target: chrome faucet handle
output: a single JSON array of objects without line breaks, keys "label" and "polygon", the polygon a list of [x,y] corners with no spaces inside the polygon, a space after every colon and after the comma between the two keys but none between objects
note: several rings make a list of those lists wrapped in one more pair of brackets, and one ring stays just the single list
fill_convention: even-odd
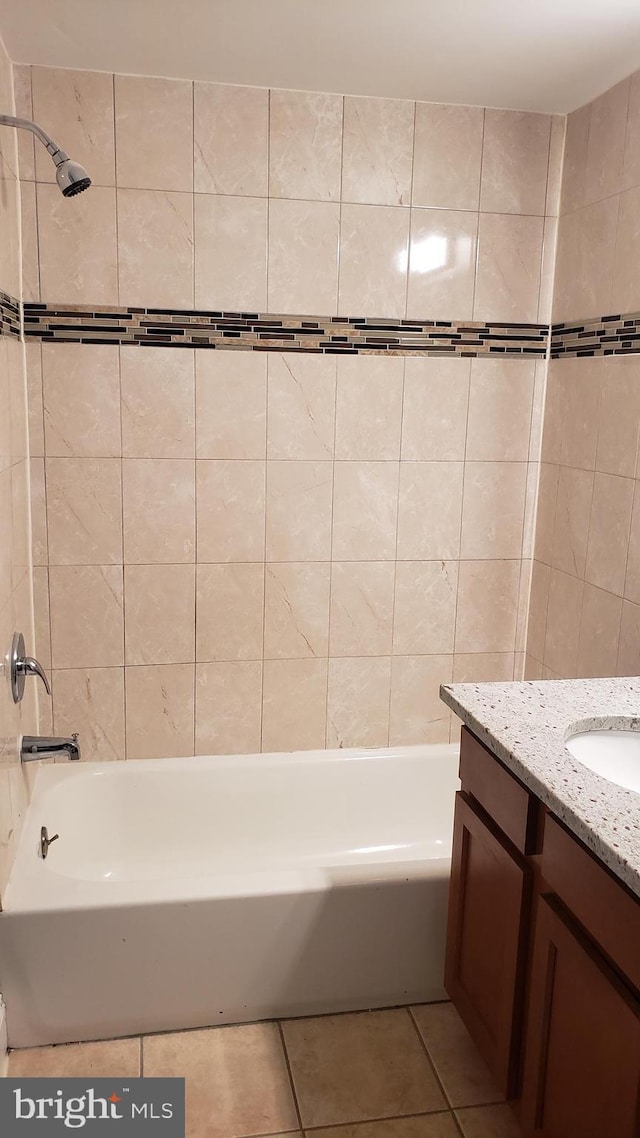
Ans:
[{"label": "chrome faucet handle", "polygon": [[11,653],[10,668],[11,686],[14,703],[18,703],[23,699],[26,676],[35,675],[41,679],[49,696],[51,695],[50,685],[44,669],[36,659],[25,655],[25,643],[22,633],[15,633],[13,639]]}]

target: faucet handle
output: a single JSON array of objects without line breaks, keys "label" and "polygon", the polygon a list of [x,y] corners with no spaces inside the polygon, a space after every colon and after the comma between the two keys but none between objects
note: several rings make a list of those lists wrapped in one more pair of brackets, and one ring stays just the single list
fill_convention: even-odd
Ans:
[{"label": "faucet handle", "polygon": [[11,686],[14,703],[20,702],[23,697],[26,676],[35,675],[41,679],[49,696],[51,695],[50,685],[44,669],[36,659],[25,655],[25,643],[22,633],[15,633],[13,638],[10,663],[11,675]]}]

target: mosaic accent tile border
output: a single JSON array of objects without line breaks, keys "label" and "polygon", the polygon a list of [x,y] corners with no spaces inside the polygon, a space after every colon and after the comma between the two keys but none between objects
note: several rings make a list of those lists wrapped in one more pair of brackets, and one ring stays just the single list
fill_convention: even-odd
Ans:
[{"label": "mosaic accent tile border", "polygon": [[640,312],[597,317],[591,320],[573,321],[552,325],[550,354],[552,359],[587,357],[640,353]]},{"label": "mosaic accent tile border", "polygon": [[20,306],[18,301],[0,290],[0,335],[5,335],[14,336],[19,338],[21,334],[20,317]]},{"label": "mosaic accent tile border", "polygon": [[352,354],[363,353],[473,357],[502,355],[543,359],[547,350],[549,325],[502,322],[426,321],[281,315],[254,313],[131,307],[116,307],[105,309],[83,306],[24,303],[24,336],[48,342],[110,343],[264,351],[285,351],[332,354]]}]

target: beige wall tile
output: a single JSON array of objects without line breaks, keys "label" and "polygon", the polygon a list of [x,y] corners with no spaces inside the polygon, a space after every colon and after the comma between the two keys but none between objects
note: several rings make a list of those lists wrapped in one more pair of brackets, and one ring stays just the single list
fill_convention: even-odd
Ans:
[{"label": "beige wall tile", "polygon": [[264,594],[264,564],[205,565],[199,564],[197,568],[196,622],[196,660],[201,661],[261,659],[263,654]]},{"label": "beige wall tile", "polygon": [[637,279],[637,266],[640,253],[640,222],[637,217],[640,206],[640,187],[635,187],[620,195],[616,237],[615,258],[613,268],[613,277],[610,303],[612,310],[623,313],[637,310],[640,300],[640,286]]},{"label": "beige wall tile", "polygon": [[563,368],[559,373],[563,386],[562,400],[564,405],[562,423],[561,462],[565,465],[593,470],[595,466],[601,396],[603,360],[597,357],[589,360],[577,359],[563,361]]},{"label": "beige wall tile", "polygon": [[168,564],[189,563],[195,561],[195,463],[189,460],[169,459],[125,459],[123,463],[123,517],[125,562],[132,564]]},{"label": "beige wall tile", "polygon": [[327,659],[295,659],[291,660],[264,660],[264,677],[262,739],[262,750],[266,752],[316,749],[324,747],[327,700]]},{"label": "beige wall tile", "polygon": [[[444,1099],[406,1011],[400,1009],[338,1016],[330,1016],[286,1021],[283,1025],[284,1037],[301,1114],[303,1126],[326,1126],[340,1122],[350,1122],[374,1118],[386,1118],[438,1110],[445,1106]],[[326,1092],[326,1086],[333,1088],[330,1096]]]},{"label": "beige wall tile", "polygon": [[248,352],[196,352],[196,445],[198,458],[211,459],[258,459],[266,456],[267,354]]},{"label": "beige wall tile", "polygon": [[546,216],[557,217],[560,209],[560,200],[563,160],[566,137],[566,115],[551,115],[551,122],[549,161],[545,212]]},{"label": "beige wall tile", "polygon": [[396,568],[393,650],[394,655],[435,654],[452,653],[454,645],[454,634],[456,618],[456,597],[460,567],[456,561],[432,561],[428,562],[398,562]]},{"label": "beige wall tile", "polygon": [[51,457],[119,457],[121,453],[119,360],[117,346],[72,344],[44,344],[42,348],[42,363],[45,443],[47,455]]},{"label": "beige wall tile", "polygon": [[190,81],[125,75],[115,75],[115,111],[118,185],[126,188],[178,191],[193,191],[193,85]]},{"label": "beige wall tile", "polygon": [[625,190],[640,184],[640,71],[630,77],[628,114],[627,118],[623,162],[621,180],[621,189]]},{"label": "beige wall tile", "polygon": [[144,1067],[148,1077],[173,1076],[177,1069],[188,1071],[187,1108],[193,1138],[221,1138],[229,1134],[249,1134],[265,1128],[269,1133],[296,1129],[297,1118],[277,1024],[263,1023],[145,1037],[143,1045]]},{"label": "beige wall tile", "polygon": [[[150,190],[118,189],[118,273],[120,304],[126,305],[194,307],[193,253],[193,197],[188,194]],[[168,144],[164,137],[163,146]]]},{"label": "beige wall tile", "polygon": [[623,594],[634,490],[633,480],[609,475],[595,474],[590,520],[585,579],[590,583],[619,595]]},{"label": "beige wall tile", "polygon": [[[44,443],[44,420],[42,366],[42,351],[41,344],[37,342],[25,343],[25,356],[27,387],[29,449],[31,456],[41,456],[45,454]],[[0,441],[0,455],[4,452],[5,448]],[[5,416],[4,421],[5,428],[10,427]],[[0,440],[3,438],[3,428],[0,428]],[[3,459],[0,457],[0,466]],[[6,372],[4,377],[8,379]],[[4,404],[8,403],[8,398]]]},{"label": "beige wall tile", "polygon": [[331,587],[330,656],[382,656],[391,654],[394,598],[395,568],[393,562],[336,562],[332,566]]},{"label": "beige wall tile", "polygon": [[550,116],[517,111],[487,109],[485,113],[480,208],[483,212],[544,215],[545,207],[551,121]]},{"label": "beige wall tile", "polygon": [[326,746],[332,747],[370,746],[383,747],[388,745],[389,725],[389,699],[391,668],[391,659],[382,657],[352,658],[333,659],[329,660],[329,672]]},{"label": "beige wall tile", "polygon": [[331,548],[333,465],[330,461],[311,462],[293,461],[270,461],[267,465],[266,557],[268,561],[322,561],[331,559]]},{"label": "beige wall tile", "polygon": [[287,201],[272,199],[269,204],[268,297],[268,310],[275,313],[322,314],[331,315],[337,313],[338,263],[338,248],[340,221],[340,208],[338,204],[310,201]]},{"label": "beige wall tile", "polygon": [[640,606],[624,600],[622,606],[621,621],[616,674],[623,676],[637,676],[640,672]]},{"label": "beige wall tile", "polygon": [[[37,190],[38,226],[40,261],[40,281],[42,293],[48,300],[66,304],[86,303],[89,296],[93,304],[114,305],[118,303],[118,285],[116,231],[116,199],[114,189],[92,186],[91,193],[74,197],[71,203],[61,196],[57,185],[39,184]],[[123,303],[136,303],[127,299]],[[161,252],[166,253],[164,245]]]},{"label": "beige wall tile", "polygon": [[631,477],[635,476],[640,422],[640,358],[630,357],[609,357],[603,360],[602,375],[602,394],[600,406],[596,459],[596,468],[605,473]]},{"label": "beige wall tile", "polygon": [[199,82],[194,82],[194,188],[197,193],[266,196],[268,187],[268,140],[269,92],[265,89]]},{"label": "beige wall tile", "polygon": [[119,668],[57,670],[53,676],[55,709],[53,726],[57,735],[68,736],[78,731],[83,760],[98,762],[125,759],[124,702],[124,670]]},{"label": "beige wall tile", "polygon": [[[35,458],[30,460],[30,484],[29,491],[31,515],[31,539],[32,543],[31,556],[33,565],[43,566],[48,564],[47,502],[46,497],[45,463],[43,459]],[[12,509],[11,498],[11,471],[7,470],[3,480],[6,496],[0,507],[0,515],[3,521],[3,531],[10,534]],[[11,551],[8,541],[5,550],[5,565],[9,570],[11,563]],[[6,590],[2,588],[0,595],[6,595]]]},{"label": "beige wall tile", "polygon": [[197,194],[194,199],[195,215],[195,303],[198,308],[247,311],[253,309],[264,311],[267,307],[267,228],[268,206],[266,198],[256,198]]},{"label": "beige wall tile", "polygon": [[336,360],[330,356],[310,356],[287,353],[272,353],[268,357],[267,458],[280,460],[295,459],[316,460],[333,458],[334,448],[336,388]]},{"label": "beige wall tile", "polygon": [[492,462],[467,462],[464,469],[464,492],[460,554],[465,559],[478,559],[519,558],[522,554],[523,530],[527,468],[526,463]]},{"label": "beige wall tile", "polygon": [[193,661],[195,652],[195,567],[191,565],[126,565],[124,573],[125,623],[125,664],[132,665],[181,663]]},{"label": "beige wall tile", "polygon": [[480,215],[478,231],[478,261],[473,316],[474,320],[497,320],[535,322],[537,315],[544,223],[541,217],[486,213]]},{"label": "beige wall tile", "polygon": [[137,347],[121,346],[120,353],[122,405],[122,452],[125,458],[193,458],[195,453],[194,352],[187,350],[177,352],[171,348],[154,347],[151,351],[142,351]]},{"label": "beige wall tile", "polygon": [[630,529],[624,591],[624,596],[632,601],[640,604],[640,493],[636,484],[634,491],[634,498]]},{"label": "beige wall tile", "polygon": [[571,677],[576,675],[581,610],[584,585],[582,581],[552,568],[550,580],[546,633],[545,650],[543,663],[559,676]]},{"label": "beige wall tile", "polygon": [[175,665],[125,668],[126,701],[126,737],[127,759],[189,756],[194,753],[194,664],[175,664]]},{"label": "beige wall tile", "polygon": [[[113,187],[115,183],[115,157],[113,76],[104,72],[62,69],[34,66],[31,70],[33,117],[35,121],[43,123],[47,131],[66,151],[74,160],[84,166],[92,179],[93,186]],[[37,178],[39,182],[55,182],[55,167],[45,149],[38,144],[36,151]]]},{"label": "beige wall tile", "polygon": [[406,460],[418,460],[447,461],[464,459],[465,452],[470,374],[470,361],[420,358],[406,358],[405,369],[401,459]]},{"label": "beige wall tile", "polygon": [[46,459],[47,501],[47,523],[49,542],[49,560],[51,565],[96,565],[117,564],[122,562],[122,495],[121,464],[119,459],[63,458]]},{"label": "beige wall tile", "polygon": [[20,185],[22,260],[22,283],[21,300],[26,301],[40,301],[40,278],[36,194],[35,184],[23,180]]},{"label": "beige wall tile", "polygon": [[463,491],[463,478],[464,464],[460,462],[405,462],[401,462],[398,515],[397,558],[404,560],[421,560],[454,559],[459,556]]},{"label": "beige wall tile", "polygon": [[395,656],[392,661],[390,719],[389,746],[398,746],[429,743],[446,743],[449,739],[450,715],[439,697],[440,684],[451,682],[452,676],[452,655],[433,656],[425,655],[420,656]]},{"label": "beige wall tile", "polygon": [[472,363],[466,450],[466,460],[481,461],[525,461],[528,456],[534,376],[534,366],[530,363],[474,359]]},{"label": "beige wall tile", "polygon": [[400,318],[405,316],[409,235],[409,211],[389,206],[346,205],[342,205],[340,231],[340,264],[338,310],[344,316],[371,316]]},{"label": "beige wall tile", "polygon": [[32,652],[46,670],[51,668],[51,630],[49,596],[49,585],[48,568],[44,566],[37,566],[32,568],[32,578],[34,613],[34,626],[35,646]]},{"label": "beige wall tile", "polygon": [[455,655],[453,659],[453,682],[470,682],[474,683],[487,682],[506,682],[514,679],[514,653],[464,653]]},{"label": "beige wall tile", "polygon": [[550,323],[552,318],[553,298],[557,249],[557,240],[559,224],[558,219],[554,217],[546,217],[544,221],[542,255],[540,275],[540,286],[537,317],[538,323]]},{"label": "beige wall tile", "polygon": [[410,100],[354,97],[346,96],[344,102],[344,124],[341,197],[346,202],[386,205],[409,205],[411,198],[413,137],[415,106]]},{"label": "beige wall tile", "polygon": [[197,557],[199,562],[254,562],[264,560],[265,552],[265,462],[250,460],[198,460],[197,465],[197,523],[198,545]]},{"label": "beige wall tile", "polygon": [[459,1107],[497,1101],[502,1097],[453,1005],[448,1002],[429,1005],[422,1005],[411,1010],[436,1070],[452,1106]]},{"label": "beige wall tile", "polygon": [[328,563],[308,563],[271,564],[267,567],[265,582],[265,602],[264,659],[291,659],[326,656],[328,651],[329,627],[329,598],[330,576]]},{"label": "beige wall tile", "polygon": [[337,460],[399,460],[400,448],[404,370],[405,360],[401,357],[388,358],[367,355],[338,358],[338,372],[335,451]]},{"label": "beige wall tile", "polygon": [[621,622],[622,599],[585,582],[580,627],[577,669],[577,675],[583,677],[595,677],[612,676],[616,674],[619,638]]},{"label": "beige wall tile", "polygon": [[51,615],[52,661],[54,669],[111,667],[123,665],[124,660],[123,635],[123,574],[121,566],[52,566],[49,571]]},{"label": "beige wall tile", "polygon": [[250,754],[261,751],[262,677],[262,661],[210,662],[196,665],[195,754]]},{"label": "beige wall tile", "polygon": [[591,104],[587,104],[568,115],[565,140],[560,207],[560,212],[564,214],[584,205],[584,194],[589,126],[591,114]]},{"label": "beige wall tile", "polygon": [[[31,77],[32,69],[28,64],[21,64],[13,63],[12,68],[16,115],[33,120],[32,83]],[[19,175],[22,180],[35,180],[35,138],[29,131],[18,131],[16,140],[18,147]]]},{"label": "beige wall tile", "polygon": [[451,319],[451,313],[456,313],[456,319],[471,319],[473,312],[477,251],[478,217],[476,213],[438,209],[415,209],[411,209],[411,230],[409,252],[409,270],[407,300],[407,316],[419,319]]},{"label": "beige wall tile", "polygon": [[594,476],[592,472],[564,467],[559,469],[553,542],[551,553],[551,564],[564,572],[583,578],[585,572],[589,531],[589,522],[593,492]]},{"label": "beige wall tile", "polygon": [[591,109],[585,170],[584,200],[587,204],[620,192],[630,88],[630,79],[624,81],[611,88],[591,103]]},{"label": "beige wall tile", "polygon": [[584,207],[565,217],[559,227],[553,306],[553,318],[555,322],[589,317],[610,312],[616,229],[619,198],[615,196]]},{"label": "beige wall tile", "polygon": [[417,102],[416,109],[414,164],[412,205],[451,209],[477,210],[479,206],[480,177],[484,120],[484,109],[479,107],[457,106]]},{"label": "beige wall tile", "polygon": [[544,402],[544,416],[541,445],[541,462],[560,463],[561,457],[563,440],[565,392],[564,376],[567,364],[574,364],[574,360],[554,360],[546,362],[546,388]]},{"label": "beige wall tile", "polygon": [[342,138],[343,99],[338,95],[297,91],[270,90],[270,169],[269,192],[272,197],[293,198],[312,200],[337,201],[340,196],[340,173]]},{"label": "beige wall tile", "polygon": [[532,566],[531,585],[528,616],[526,650],[528,655],[539,662],[543,661],[545,641],[551,570],[548,566],[538,561],[534,561]]},{"label": "beige wall tile", "polygon": [[391,462],[360,462],[336,462],[334,479],[333,534],[332,556],[338,560],[395,560],[399,463]]},{"label": "beige wall tile", "polygon": [[509,652],[514,649],[520,568],[519,561],[498,560],[494,561],[465,561],[460,563],[455,642],[455,653],[482,652]]}]

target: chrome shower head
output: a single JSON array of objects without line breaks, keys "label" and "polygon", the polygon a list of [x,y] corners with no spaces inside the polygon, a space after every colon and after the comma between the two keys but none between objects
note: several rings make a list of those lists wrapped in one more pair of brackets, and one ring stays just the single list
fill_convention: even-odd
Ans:
[{"label": "chrome shower head", "polygon": [[79,164],[67,158],[57,165],[56,172],[56,180],[59,187],[65,197],[71,197],[76,195],[87,189],[91,184],[91,180],[84,168]]},{"label": "chrome shower head", "polygon": [[91,180],[86,171],[81,165],[70,160],[68,156],[46,133],[42,128],[30,120],[0,114],[0,125],[4,125],[29,130],[40,140],[49,153],[56,167],[56,181],[61,191],[65,197],[72,197],[86,189],[91,185]]}]

